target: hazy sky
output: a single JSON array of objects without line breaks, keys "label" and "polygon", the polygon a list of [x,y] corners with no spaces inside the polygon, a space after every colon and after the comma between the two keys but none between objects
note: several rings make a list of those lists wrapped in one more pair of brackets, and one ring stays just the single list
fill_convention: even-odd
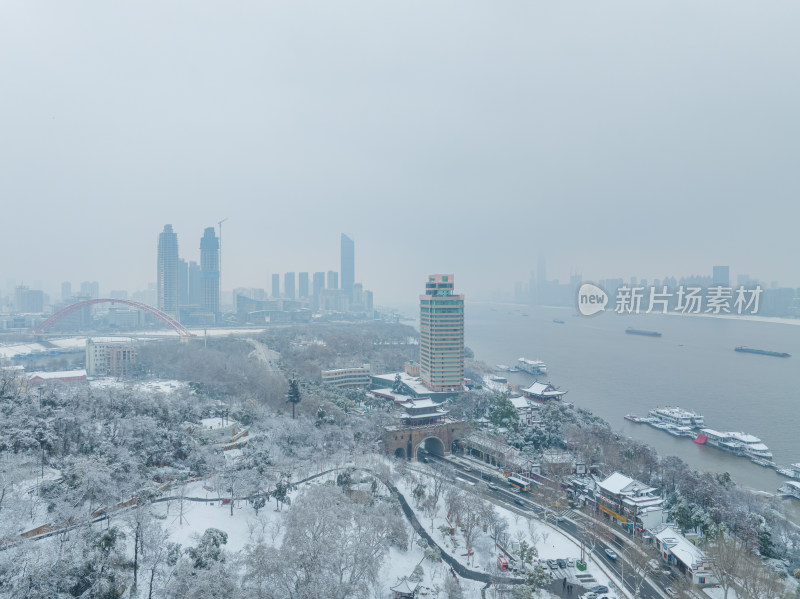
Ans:
[{"label": "hazy sky", "polygon": [[589,278],[709,273],[713,264],[730,264],[733,271],[800,286],[798,230],[800,219],[800,4],[796,1],[650,1],[610,2],[379,0],[185,2],[0,1],[0,195],[3,215],[1,288],[10,280],[41,281],[52,291],[62,281],[100,280],[102,290],[143,288],[155,278],[157,237],[166,222],[174,225],[182,257],[198,260],[202,229],[224,218],[224,286],[268,286],[268,272],[338,269],[339,234],[348,233],[356,242],[356,280],[375,290],[376,303],[415,298],[429,272],[454,272],[459,289],[477,298],[493,287],[508,289],[535,269],[537,253],[547,254],[548,276],[566,279],[572,271]]}]

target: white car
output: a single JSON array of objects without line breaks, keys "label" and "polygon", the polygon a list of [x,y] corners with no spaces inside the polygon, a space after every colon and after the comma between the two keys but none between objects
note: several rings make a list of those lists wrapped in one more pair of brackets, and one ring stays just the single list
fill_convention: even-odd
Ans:
[{"label": "white car", "polygon": [[675,598],[679,596],[678,592],[671,587],[666,587],[665,589],[665,593],[669,596]]}]

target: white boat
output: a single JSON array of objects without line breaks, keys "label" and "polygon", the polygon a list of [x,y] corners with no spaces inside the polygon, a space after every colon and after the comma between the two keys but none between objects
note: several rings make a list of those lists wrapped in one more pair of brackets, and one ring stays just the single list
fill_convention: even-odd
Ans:
[{"label": "white boat", "polygon": [[507,365],[501,364],[497,364],[496,367],[497,370],[502,371],[509,371],[509,367]]},{"label": "white boat", "polygon": [[522,371],[531,374],[547,374],[547,369],[545,363],[539,360],[531,360],[523,357],[518,360],[517,368]]},{"label": "white boat", "polygon": [[790,465],[792,466],[781,468],[777,468],[776,471],[777,473],[787,477],[792,478],[800,479],[800,463],[795,463]]},{"label": "white boat", "polygon": [[773,458],[773,454],[765,444],[759,438],[749,434],[738,432],[733,432],[729,433],[733,440],[742,444],[744,453],[747,457],[771,461]]},{"label": "white boat", "polygon": [[773,455],[765,444],[757,437],[745,433],[737,432],[722,432],[711,429],[702,429],[702,433],[707,437],[706,443],[710,445],[737,455],[769,461],[773,460]]},{"label": "white boat", "polygon": [[657,418],[663,422],[677,426],[701,428],[704,426],[704,416],[691,411],[685,410],[679,407],[671,407],[667,407],[652,409],[649,413],[652,417]]},{"label": "white boat", "polygon": [[778,493],[784,496],[794,497],[792,498],[800,499],[800,482],[788,481],[781,486],[777,489]]}]

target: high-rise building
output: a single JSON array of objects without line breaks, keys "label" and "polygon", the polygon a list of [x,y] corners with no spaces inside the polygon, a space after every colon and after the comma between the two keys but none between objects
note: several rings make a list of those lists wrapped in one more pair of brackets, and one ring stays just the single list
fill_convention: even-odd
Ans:
[{"label": "high-rise building", "polygon": [[715,286],[730,287],[730,266],[713,266],[713,270],[712,283]]},{"label": "high-rise building", "polygon": [[173,316],[177,315],[179,286],[178,271],[178,243],[177,234],[173,231],[172,224],[167,224],[159,235],[158,242],[157,267],[157,307],[164,312]]},{"label": "high-rise building", "polygon": [[369,290],[364,290],[364,300],[365,310],[368,316],[372,317],[374,314],[374,305],[373,292]]},{"label": "high-rise building", "polygon": [[338,272],[334,271],[327,271],[327,289],[338,289],[339,285],[338,278]]},{"label": "high-rise building", "polygon": [[194,261],[190,261],[188,265],[188,305],[199,306],[202,301],[202,282],[200,265]]},{"label": "high-rise building", "polygon": [[464,376],[464,295],[454,295],[454,278],[452,274],[435,274],[428,277],[424,294],[420,296],[420,376],[424,385],[433,392],[462,391]]},{"label": "high-rise building", "polygon": [[284,297],[288,299],[295,299],[296,294],[295,272],[288,272],[284,274]]},{"label": "high-rise building", "polygon": [[344,234],[341,234],[341,251],[340,255],[341,261],[341,286],[348,300],[352,300],[353,286],[355,281],[354,274],[354,241]]},{"label": "high-rise building", "polygon": [[298,298],[309,298],[309,272],[300,272],[298,276]]},{"label": "high-rise building", "polygon": [[81,296],[88,297],[92,299],[99,299],[99,283],[96,281],[85,281],[81,283]]},{"label": "high-rise building", "polygon": [[186,260],[179,259],[178,264],[178,306],[185,306],[189,304],[189,266]]},{"label": "high-rise building", "polygon": [[314,272],[312,280],[312,297],[313,301],[312,303],[314,308],[317,309],[319,308],[319,300],[321,291],[325,288],[325,272]]},{"label": "high-rise building", "polygon": [[67,301],[72,297],[71,282],[67,281],[61,283],[61,297],[62,301]]},{"label": "high-rise building", "polygon": [[86,343],[86,368],[88,376],[105,375],[119,378],[124,377],[131,373],[136,363],[136,351],[132,340],[128,339],[108,340],[96,340],[89,338]]},{"label": "high-rise building", "polygon": [[280,298],[280,274],[272,274],[272,292],[271,294],[272,298]]},{"label": "high-rise building", "polygon": [[201,306],[205,311],[219,315],[220,296],[219,279],[220,281],[219,260],[219,241],[215,233],[214,227],[207,227],[200,242],[201,258],[200,264],[202,285]]},{"label": "high-rise building", "polygon": [[20,285],[15,288],[15,295],[14,304],[16,312],[21,313],[39,313],[43,311],[44,299],[43,291],[31,289],[26,286]]}]

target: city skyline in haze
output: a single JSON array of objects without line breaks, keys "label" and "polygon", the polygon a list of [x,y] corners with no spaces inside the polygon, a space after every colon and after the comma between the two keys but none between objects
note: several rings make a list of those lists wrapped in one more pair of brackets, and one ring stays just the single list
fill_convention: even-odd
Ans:
[{"label": "city skyline in haze", "polygon": [[104,289],[143,289],[154,280],[157,233],[172,222],[186,259],[198,261],[201,232],[225,218],[223,287],[269,287],[268,273],[340,270],[336,248],[342,231],[358,245],[355,280],[367,282],[383,305],[413,297],[420,280],[432,272],[457,272],[460,289],[475,301],[530,277],[540,254],[546,258],[548,278],[664,277],[708,273],[718,263],[768,282],[800,287],[796,245],[800,143],[800,76],[797,2],[776,2],[771,9],[739,0],[724,4],[611,2],[581,8],[515,0],[505,5],[453,2],[242,3],[225,9],[201,0],[187,8],[146,1],[130,5],[96,2],[39,7],[28,2],[9,5],[0,24],[0,75],[12,93],[0,96],[0,193],[10,225],[0,238],[4,261],[0,284],[41,281],[52,296],[62,281],[98,280]]}]

